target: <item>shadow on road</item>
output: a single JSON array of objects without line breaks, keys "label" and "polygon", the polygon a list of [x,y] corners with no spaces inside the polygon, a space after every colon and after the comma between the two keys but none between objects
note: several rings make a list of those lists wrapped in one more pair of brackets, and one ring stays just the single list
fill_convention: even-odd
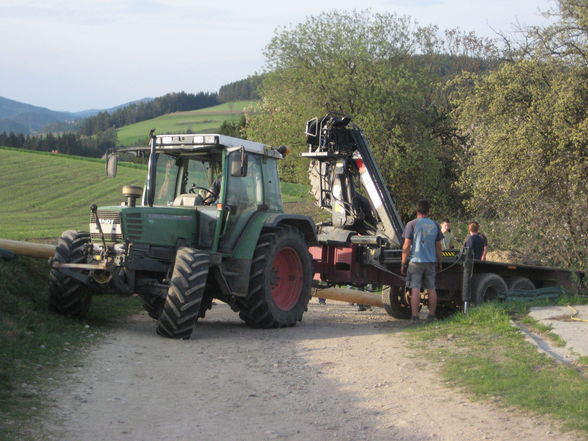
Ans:
[{"label": "shadow on road", "polygon": [[332,377],[333,367],[344,367],[350,359],[370,364],[370,359],[358,360],[352,345],[359,339],[366,339],[366,344],[375,337],[402,331],[407,326],[404,322],[391,319],[382,311],[362,313],[347,305],[333,305],[326,308],[311,305],[300,326],[275,330],[249,329],[227,305],[219,304],[198,323],[192,340],[182,341],[165,339],[155,334],[155,322],[144,315],[134,317],[130,322],[116,327],[107,341],[90,354],[84,365],[71,373],[68,383],[55,392],[56,405],[50,429],[45,431],[45,439],[76,440],[218,440],[253,441],[277,439],[314,441],[335,440],[414,440],[427,439],[408,428],[390,422],[389,413],[397,409],[394,399],[375,408],[365,404],[365,397],[359,397],[348,387],[362,380],[362,372],[352,372],[341,378]]}]

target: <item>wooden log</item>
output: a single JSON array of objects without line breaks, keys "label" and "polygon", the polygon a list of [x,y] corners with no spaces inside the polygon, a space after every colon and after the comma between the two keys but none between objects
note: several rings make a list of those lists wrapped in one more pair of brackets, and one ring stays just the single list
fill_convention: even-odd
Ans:
[{"label": "wooden log", "polygon": [[364,291],[344,288],[327,288],[325,289],[313,289],[312,294],[313,296],[332,300],[378,307],[384,307],[381,299],[381,295]]},{"label": "wooden log", "polygon": [[48,244],[41,244],[29,242],[19,241],[4,239],[0,239],[0,248],[2,248],[11,251],[17,255],[38,258],[48,258],[54,256],[56,246]]}]

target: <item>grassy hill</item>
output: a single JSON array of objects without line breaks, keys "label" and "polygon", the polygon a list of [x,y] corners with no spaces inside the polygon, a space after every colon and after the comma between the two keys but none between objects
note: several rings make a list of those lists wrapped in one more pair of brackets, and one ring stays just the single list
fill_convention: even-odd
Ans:
[{"label": "grassy hill", "polygon": [[[69,229],[88,230],[90,205],[95,203],[99,206],[117,204],[122,200],[121,191],[123,185],[143,185],[146,172],[146,167],[120,163],[117,178],[111,179],[106,177],[104,164],[102,160],[0,147],[0,176],[2,176],[2,192],[0,192],[0,238],[19,240],[57,238],[64,231]],[[300,213],[310,213],[314,208],[306,185],[282,183],[282,190],[286,211]]]},{"label": "grassy hill", "polygon": [[148,120],[122,127],[117,130],[119,144],[127,146],[135,145],[142,142],[146,144],[148,135],[150,129],[155,128],[157,134],[168,133],[185,133],[189,130],[194,133],[212,133],[219,129],[223,122],[227,120],[234,121],[239,119],[245,108],[254,105],[256,101],[236,101],[198,110],[172,113]]},{"label": "grassy hill", "polygon": [[102,160],[6,148],[0,148],[0,176],[2,176],[2,192],[0,192],[0,238],[20,240],[58,237],[66,229],[88,229],[90,206],[93,202],[99,205],[118,204],[121,199],[121,189],[124,184],[142,185],[144,181],[145,169],[121,165],[117,178],[111,179],[106,177],[104,164]]}]

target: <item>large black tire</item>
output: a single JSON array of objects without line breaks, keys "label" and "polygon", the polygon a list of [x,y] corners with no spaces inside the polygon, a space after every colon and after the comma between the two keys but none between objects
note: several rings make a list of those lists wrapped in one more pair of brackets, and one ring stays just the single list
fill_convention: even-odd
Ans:
[{"label": "large black tire", "polygon": [[200,253],[191,248],[184,247],[177,250],[173,272],[165,302],[157,326],[157,333],[163,337],[182,339],[189,339],[197,320],[205,290],[210,262],[209,254]]},{"label": "large black tire", "polygon": [[[92,297],[91,290],[77,280],[67,276],[55,269],[51,269],[49,276],[49,310],[55,313],[73,317],[83,317],[88,313],[91,303]],[[53,261],[61,263],[87,263],[86,246],[90,240],[90,233],[73,231],[70,230],[63,233],[58,240]]]},{"label": "large black tire", "polygon": [[507,279],[506,281],[508,285],[508,290],[535,290],[536,288],[535,284],[529,279],[525,277],[519,276],[515,276],[517,277],[512,277]]},{"label": "large black tire", "polygon": [[149,296],[141,296],[142,304],[144,309],[152,319],[158,320],[161,314],[165,300],[164,298],[156,296],[151,295]]},{"label": "large black tire", "polygon": [[472,298],[475,304],[478,305],[488,301],[497,300],[507,291],[508,287],[503,278],[496,274],[492,273],[482,273],[474,276],[472,283]]},{"label": "large black tire", "polygon": [[405,287],[393,286],[385,286],[382,291],[381,296],[384,308],[389,315],[398,319],[409,319],[411,316],[411,308],[409,298],[410,298]]},{"label": "large black tire", "polygon": [[288,226],[282,226],[273,231],[264,231],[258,240],[251,267],[248,294],[240,303],[240,317],[249,326],[256,328],[277,328],[294,326],[302,317],[307,308],[311,293],[311,258],[305,241],[300,231]]}]

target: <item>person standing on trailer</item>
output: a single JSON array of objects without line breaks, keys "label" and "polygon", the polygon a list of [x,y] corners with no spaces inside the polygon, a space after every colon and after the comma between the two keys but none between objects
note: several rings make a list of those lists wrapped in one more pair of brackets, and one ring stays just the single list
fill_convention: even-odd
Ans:
[{"label": "person standing on trailer", "polygon": [[443,235],[439,225],[428,217],[431,206],[427,200],[422,199],[417,202],[416,209],[417,218],[409,222],[405,227],[403,235],[401,274],[406,276],[406,285],[411,291],[411,322],[416,324],[419,320],[420,290],[424,289],[428,290],[428,300],[429,314],[427,320],[432,321],[436,320],[436,314],[437,296],[435,283],[437,268],[441,266],[442,239]]},{"label": "person standing on trailer", "polygon": [[478,222],[473,222],[468,225],[469,236],[466,241],[465,245],[473,251],[474,258],[482,261],[486,260],[487,246],[487,241],[486,237],[479,232],[479,226]]},{"label": "person standing on trailer", "polygon": [[454,235],[451,231],[451,226],[449,218],[444,218],[440,225],[443,236],[442,248],[445,250],[454,249],[455,247],[455,242]]}]

